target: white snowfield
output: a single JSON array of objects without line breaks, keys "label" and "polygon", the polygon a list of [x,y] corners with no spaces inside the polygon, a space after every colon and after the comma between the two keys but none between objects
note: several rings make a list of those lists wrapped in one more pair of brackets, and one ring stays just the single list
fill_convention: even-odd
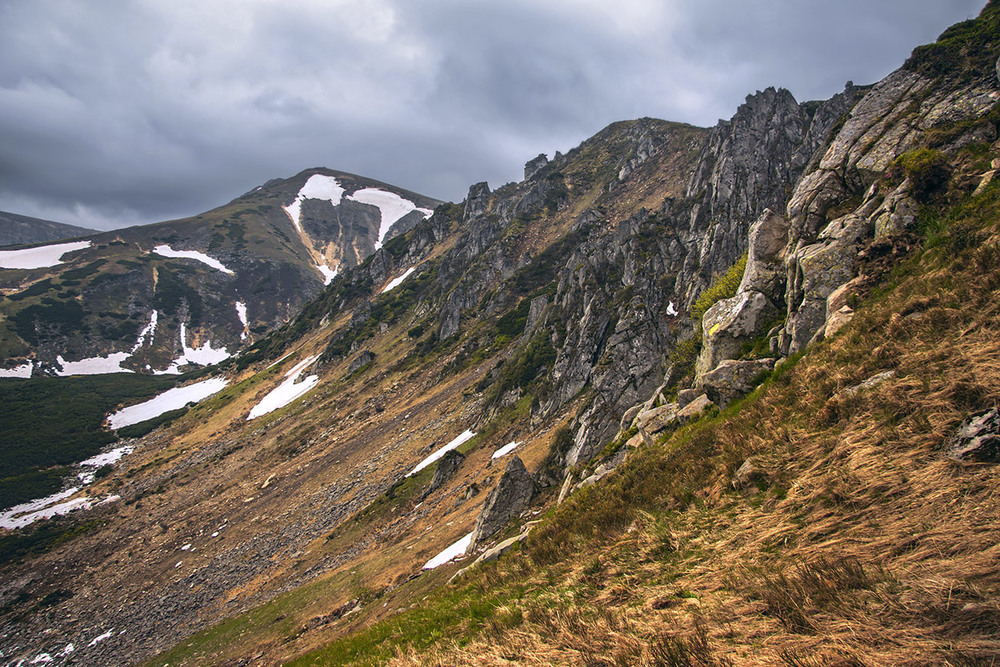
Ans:
[{"label": "white snowfield", "polygon": [[158,316],[158,312],[154,309],[151,314],[149,323],[139,334],[136,342],[131,351],[133,354],[141,348],[146,341],[148,336],[151,343],[157,324]]},{"label": "white snowfield", "polygon": [[507,454],[511,452],[523,443],[521,442],[513,441],[498,449],[492,454],[491,459],[495,460],[502,457]]},{"label": "white snowfield", "polygon": [[396,278],[391,281],[382,289],[381,293],[386,293],[395,288],[399,286],[404,281],[414,272],[416,267],[411,267],[400,276]]},{"label": "white snowfield", "polygon": [[[419,207],[413,202],[404,198],[397,194],[376,188],[363,188],[347,196],[347,199],[379,208],[381,218],[376,249],[381,247],[385,236],[394,224],[403,217],[413,211],[419,211],[426,218],[433,214],[432,210]],[[346,191],[335,177],[314,174],[305,183],[292,203],[283,207],[300,233],[304,231],[301,225],[301,204],[305,199],[327,200],[334,206],[340,205]]]},{"label": "white snowfield", "polygon": [[675,316],[679,314],[674,305],[673,302],[669,302],[665,313],[669,316]]},{"label": "white snowfield", "polygon": [[198,402],[222,390],[229,384],[225,378],[213,378],[186,386],[170,389],[144,402],[124,408],[108,416],[107,420],[110,427],[115,430],[155,418],[167,412],[181,408],[191,402]]},{"label": "white snowfield", "polygon": [[339,269],[331,269],[326,263],[322,264],[316,265],[317,270],[324,276],[324,285],[329,285],[332,280],[338,275]]},{"label": "white snowfield", "polygon": [[0,512],[0,528],[11,530],[25,527],[39,520],[50,518],[59,515],[64,515],[76,509],[89,509],[93,506],[113,502],[119,500],[119,496],[109,496],[101,500],[85,497],[77,498],[70,500],[65,500],[78,492],[80,488],[74,487],[53,495],[40,499],[21,504]]},{"label": "white snowfield", "polygon": [[381,219],[376,249],[381,247],[386,234],[396,222],[406,215],[414,211],[420,211],[425,219],[431,215],[434,211],[418,207],[412,202],[396,194],[376,188],[366,188],[357,191],[347,198],[358,202],[375,206],[380,209]]},{"label": "white snowfield", "polygon": [[300,222],[301,204],[306,199],[329,200],[333,206],[339,205],[345,191],[335,178],[314,173],[306,182],[300,190],[295,200],[289,205],[283,207],[297,229],[301,232],[303,231]]},{"label": "white snowfield", "polygon": [[161,371],[153,371],[156,375],[169,374],[181,374],[180,367],[189,364],[196,364],[205,366],[220,363],[231,356],[226,347],[216,349],[212,347],[211,341],[207,341],[198,348],[188,347],[186,340],[186,324],[182,322],[180,326],[180,341],[183,353],[167,368]]},{"label": "white snowfield", "polygon": [[26,362],[25,364],[8,369],[0,369],[0,378],[22,378],[26,379],[31,377],[33,369],[33,364],[30,362]]},{"label": "white snowfield", "polygon": [[91,247],[91,241],[79,241],[14,250],[0,251],[0,268],[9,269],[33,269],[49,267],[62,263],[62,256],[67,253]]},{"label": "white snowfield", "polygon": [[132,355],[127,352],[114,352],[105,357],[94,357],[71,362],[63,359],[61,355],[57,355],[57,361],[62,370],[57,371],[57,376],[90,375],[116,373],[133,373],[134,371],[122,367],[121,363],[127,360]]},{"label": "white snowfield", "polygon": [[86,486],[94,482],[96,478],[96,472],[101,466],[114,464],[126,455],[134,452],[134,447],[128,446],[123,446],[87,459],[79,463],[80,470],[77,474],[80,483]]},{"label": "white snowfield", "polygon": [[319,375],[310,375],[299,382],[300,376],[304,370],[318,359],[318,355],[313,355],[300,362],[284,375],[286,380],[270,392],[249,412],[248,421],[284,407],[303,395],[319,383]]},{"label": "white snowfield", "polygon": [[454,559],[465,554],[471,543],[473,533],[471,532],[466,535],[448,547],[425,564],[422,569],[434,569],[449,562]]},{"label": "white snowfield", "polygon": [[467,430],[451,441],[434,452],[419,463],[407,476],[412,476],[441,458],[449,451],[456,448],[476,435],[471,430]]},{"label": "white snowfield", "polygon": [[241,340],[246,340],[249,334],[248,330],[249,324],[247,316],[247,308],[244,302],[237,301],[235,304],[235,308],[240,321],[243,326],[243,330],[241,333]]},{"label": "white snowfield", "polygon": [[220,262],[204,253],[197,251],[180,251],[174,250],[168,245],[162,244],[154,247],[152,252],[161,256],[171,258],[181,258],[192,259],[203,263],[215,269],[230,275],[234,275],[234,272],[226,267]]}]

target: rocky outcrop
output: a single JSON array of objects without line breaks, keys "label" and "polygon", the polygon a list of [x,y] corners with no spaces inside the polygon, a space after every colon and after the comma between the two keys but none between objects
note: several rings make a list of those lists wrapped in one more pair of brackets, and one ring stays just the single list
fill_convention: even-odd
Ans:
[{"label": "rocky outcrop", "polygon": [[[871,237],[881,238],[912,227],[919,211],[919,188],[907,178],[886,193],[880,180],[900,156],[919,145],[932,129],[959,128],[939,150],[946,153],[974,141],[992,141],[997,136],[993,123],[975,123],[994,106],[998,92],[995,80],[969,83],[930,80],[913,71],[899,69],[871,88],[844,119],[843,126],[832,138],[815,167],[797,184],[787,207],[790,243],[785,252],[787,315],[778,347],[783,354],[795,353],[826,334],[827,319],[841,310],[828,311],[826,301],[834,289],[857,274],[856,260],[860,246]],[[854,201],[853,210],[843,211],[844,203]],[[836,316],[842,322],[845,312]]]},{"label": "rocky outcrop", "polygon": [[445,484],[457,471],[462,462],[465,460],[465,456],[456,450],[450,450],[444,454],[437,464],[434,475],[423,493],[423,497],[425,497]]},{"label": "rocky outcrop", "polygon": [[946,456],[951,459],[962,462],[983,463],[1000,463],[1000,410],[995,408],[973,416],[961,423],[954,433],[944,444],[944,451]]},{"label": "rocky outcrop", "polygon": [[699,386],[713,402],[723,408],[733,401],[750,392],[756,385],[760,377],[774,369],[775,359],[757,359],[755,360],[728,360],[723,362],[712,371],[701,377],[699,381]]},{"label": "rocky outcrop", "polygon": [[535,493],[535,483],[519,457],[514,456],[509,462],[496,487],[491,491],[477,520],[469,550],[471,552],[501,530],[514,518],[520,515],[528,506]]}]

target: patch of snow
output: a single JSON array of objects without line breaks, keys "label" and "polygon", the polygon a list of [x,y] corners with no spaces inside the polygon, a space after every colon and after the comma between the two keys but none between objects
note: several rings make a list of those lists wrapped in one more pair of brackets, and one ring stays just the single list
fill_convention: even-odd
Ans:
[{"label": "patch of snow", "polygon": [[385,293],[397,287],[408,277],[415,271],[415,267],[411,267],[399,277],[394,279],[387,284],[380,293]]},{"label": "patch of snow", "polygon": [[29,664],[41,664],[50,663],[54,661],[50,655],[46,653],[43,653],[32,659]]},{"label": "patch of snow", "polygon": [[666,314],[670,316],[675,316],[679,314],[674,305],[673,302],[669,302],[668,306],[666,310]]},{"label": "patch of snow", "polygon": [[79,507],[89,506],[89,498],[79,498],[63,502],[58,502],[76,493],[79,489],[75,487],[42,499],[19,505],[0,513],[0,527],[8,529],[22,528],[39,520],[65,514]]},{"label": "patch of snow", "polygon": [[513,441],[502,447],[497,450],[492,454],[491,459],[497,459],[511,452],[523,443],[521,442]]},{"label": "patch of snow", "polygon": [[0,268],[11,269],[33,269],[49,267],[62,263],[61,258],[67,253],[91,247],[91,241],[74,242],[42,246],[17,250],[0,251]]},{"label": "patch of snow", "polygon": [[200,348],[189,348],[186,342],[186,324],[181,322],[179,335],[183,353],[166,369],[159,371],[154,371],[154,375],[174,374],[173,375],[181,374],[180,367],[187,364],[196,364],[205,366],[217,364],[232,356],[228,352],[226,347],[216,349],[212,347],[211,341],[206,341]]},{"label": "patch of snow", "polygon": [[57,372],[57,376],[90,375],[116,373],[133,373],[134,371],[122,367],[121,363],[127,360],[131,355],[126,352],[114,352],[105,357],[94,357],[71,362],[64,360],[61,355],[57,355],[57,361],[62,369]]},{"label": "patch of snow", "polygon": [[222,390],[228,385],[228,381],[222,378],[213,378],[189,385],[168,390],[144,402],[124,408],[108,416],[107,420],[110,427],[115,430],[155,418],[167,412],[181,408],[191,402],[198,402]]},{"label": "patch of snow", "polygon": [[451,441],[434,452],[418,464],[407,476],[411,476],[415,474],[442,457],[449,451],[456,448],[476,435],[471,430],[467,430]]},{"label": "patch of snow", "polygon": [[108,452],[99,454],[84,460],[78,464],[81,466],[98,468],[105,465],[109,465],[117,462],[126,455],[130,454],[135,449],[130,446],[123,446],[112,450]]},{"label": "patch of snow", "polygon": [[168,245],[162,244],[154,247],[152,252],[161,256],[171,258],[181,258],[192,259],[204,263],[212,268],[231,275],[235,273],[226,267],[220,262],[204,253],[197,251],[180,251],[174,250]]},{"label": "patch of snow", "polygon": [[347,197],[354,201],[375,206],[380,209],[381,221],[377,241],[375,245],[376,249],[380,248],[386,234],[397,221],[414,210],[419,211],[424,214],[425,219],[434,213],[428,209],[418,207],[412,202],[396,194],[376,188],[364,188]]},{"label": "patch of snow", "polygon": [[241,333],[241,340],[245,340],[249,335],[248,331],[249,321],[248,323],[246,303],[238,301],[235,304],[236,311],[239,319],[243,326],[243,330]]},{"label": "patch of snow", "polygon": [[329,200],[333,206],[339,205],[345,190],[340,185],[336,178],[318,174],[314,174],[306,182],[300,190],[295,200],[287,206],[282,206],[299,232],[303,231],[300,223],[301,203],[306,199]]},{"label": "patch of snow", "polygon": [[304,370],[318,359],[318,354],[309,357],[295,366],[285,374],[286,380],[266,395],[250,412],[247,418],[248,421],[286,406],[313,388],[319,381],[318,375],[311,375],[300,381],[300,376]]},{"label": "patch of snow", "polygon": [[94,638],[88,645],[88,647],[93,647],[103,641],[112,637],[113,635],[113,631],[108,631]]},{"label": "patch of snow", "polygon": [[61,652],[60,656],[64,657],[74,652],[75,648],[73,644],[69,642],[64,648]]},{"label": "patch of snow", "polygon": [[329,285],[332,281],[338,274],[339,270],[330,269],[330,267],[324,263],[316,266],[318,270],[324,277],[324,285]]},{"label": "patch of snow", "polygon": [[31,377],[33,369],[33,364],[29,361],[22,365],[9,369],[0,369],[0,378],[24,378],[26,379]]},{"label": "patch of snow", "polygon": [[153,310],[150,317],[150,321],[147,325],[138,335],[137,340],[131,351],[134,354],[145,342],[148,335],[151,341],[157,325],[158,312]]},{"label": "patch of snow", "polygon": [[422,569],[434,569],[456,558],[465,554],[471,543],[473,533],[471,532],[466,535],[448,547],[425,564]]},{"label": "patch of snow", "polygon": [[180,547],[181,552],[182,551],[187,551],[191,549],[192,545],[191,543],[188,543]]}]

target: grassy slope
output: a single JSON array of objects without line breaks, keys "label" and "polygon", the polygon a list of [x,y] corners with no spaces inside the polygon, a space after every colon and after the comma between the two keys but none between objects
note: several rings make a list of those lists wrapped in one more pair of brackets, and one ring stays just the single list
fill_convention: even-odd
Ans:
[{"label": "grassy slope", "polygon": [[[643,450],[604,486],[585,489],[555,511],[533,536],[525,550],[417,603],[417,607],[298,660],[292,664],[381,664],[392,654],[391,664],[663,664],[987,664],[1000,648],[1000,577],[997,572],[997,469],[993,466],[960,466],[941,457],[940,444],[965,416],[1000,401],[1000,234],[1000,193],[995,185],[974,200],[951,211],[943,232],[937,231],[920,255],[901,266],[840,335],[817,346],[796,365],[788,364],[743,404],[674,434],[659,447]],[[765,473],[758,486],[734,491],[730,477],[749,455]],[[897,375],[869,391],[850,396],[842,391],[885,369]]]}]

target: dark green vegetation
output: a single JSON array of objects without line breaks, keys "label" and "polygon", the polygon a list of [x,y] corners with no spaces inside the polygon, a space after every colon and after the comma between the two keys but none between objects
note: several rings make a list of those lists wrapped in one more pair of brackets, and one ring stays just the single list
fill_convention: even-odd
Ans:
[{"label": "dark green vegetation", "polygon": [[4,418],[0,423],[0,507],[7,507],[58,491],[64,467],[97,454],[102,447],[117,440],[115,433],[104,428],[103,422],[107,414],[114,411],[123,401],[138,402],[173,387],[178,381],[173,377],[158,377],[127,374],[58,378],[7,379],[0,381],[0,401],[4,406]]}]

